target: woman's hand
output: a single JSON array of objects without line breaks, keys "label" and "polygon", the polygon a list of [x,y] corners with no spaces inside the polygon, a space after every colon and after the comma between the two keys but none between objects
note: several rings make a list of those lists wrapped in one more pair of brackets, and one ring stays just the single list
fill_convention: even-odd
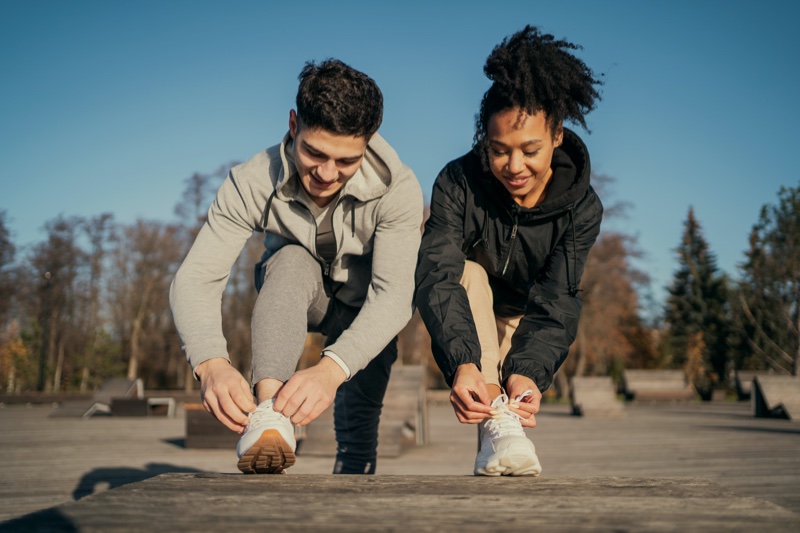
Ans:
[{"label": "woman's hand", "polygon": [[459,421],[463,423],[477,424],[491,416],[491,402],[484,377],[474,363],[460,365],[456,371],[450,396],[450,400]]},{"label": "woman's hand", "polygon": [[[524,427],[535,427],[536,423],[535,414],[539,412],[542,395],[537,386],[533,380],[525,376],[517,374],[512,374],[505,380],[505,389],[509,398],[509,405],[512,411],[521,417],[521,422]],[[514,399],[521,396],[529,391],[531,392],[517,403]]]}]

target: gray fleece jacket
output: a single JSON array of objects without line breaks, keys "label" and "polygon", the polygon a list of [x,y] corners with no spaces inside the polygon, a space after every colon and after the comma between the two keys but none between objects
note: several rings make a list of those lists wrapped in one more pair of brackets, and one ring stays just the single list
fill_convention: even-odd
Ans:
[{"label": "gray fleece jacket", "polygon": [[170,290],[170,303],[176,326],[189,362],[193,369],[206,360],[219,357],[228,359],[227,344],[222,332],[221,299],[233,265],[248,238],[256,231],[265,232],[263,262],[286,244],[300,244],[319,260],[322,267],[333,280],[342,284],[335,297],[341,302],[362,308],[353,323],[329,349],[341,359],[353,374],[367,365],[405,325],[411,317],[415,270],[423,212],[422,190],[412,170],[404,165],[389,144],[376,133],[370,140],[360,169],[342,188],[333,211],[333,227],[337,250],[334,260],[327,264],[316,252],[316,221],[299,194],[301,186],[295,167],[291,137],[287,134],[281,143],[257,154],[248,161],[231,169],[208,212],[208,219],[176,275]]}]

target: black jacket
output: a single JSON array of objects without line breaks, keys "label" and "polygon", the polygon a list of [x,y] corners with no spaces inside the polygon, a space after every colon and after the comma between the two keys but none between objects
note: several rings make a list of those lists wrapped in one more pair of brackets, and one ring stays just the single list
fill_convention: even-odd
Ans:
[{"label": "black jacket", "polygon": [[433,355],[450,386],[459,364],[474,363],[480,368],[480,346],[465,290],[459,283],[467,259],[478,262],[488,273],[494,299],[494,311],[497,316],[524,316],[512,339],[512,346],[502,368],[502,376],[520,374],[532,378],[543,393],[550,385],[554,374],[566,357],[577,330],[581,307],[578,288],[588,254],[599,233],[603,207],[590,184],[590,161],[586,146],[575,133],[565,128],[563,143],[554,153],[552,164],[554,173],[544,201],[533,209],[520,207],[491,172],[483,170],[480,159],[471,152],[449,163],[436,179],[431,200],[430,217],[425,225],[416,274],[417,289],[415,302],[431,335]]}]

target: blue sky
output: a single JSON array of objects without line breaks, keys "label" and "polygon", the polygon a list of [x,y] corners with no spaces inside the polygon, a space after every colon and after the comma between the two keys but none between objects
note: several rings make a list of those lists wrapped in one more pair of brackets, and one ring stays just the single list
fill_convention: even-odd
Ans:
[{"label": "blue sky", "polygon": [[374,77],[384,92],[386,107],[382,133],[415,171],[427,196],[441,167],[470,148],[475,112],[488,83],[481,71],[486,56],[502,38],[530,23],[585,47],[578,55],[597,73],[604,73],[603,101],[588,118],[591,135],[579,130],[590,149],[595,171],[617,179],[605,202],[624,201],[632,205],[627,219],[611,221],[606,226],[635,234],[646,256],[637,265],[652,275],[654,296],[660,300],[677,264],[674,251],[691,204],[722,269],[734,276],[762,204],[774,202],[780,187],[800,185],[800,172],[790,164],[797,140],[800,39],[796,38],[800,1],[610,1],[394,2],[99,1],[4,0],[0,8],[0,208],[6,211],[15,241],[20,247],[44,239],[43,224],[59,214],[91,216],[110,211],[123,223],[141,217],[171,221],[185,179],[195,171],[209,172],[233,160],[243,160],[279,141],[286,130],[300,69],[306,60],[337,57]]}]

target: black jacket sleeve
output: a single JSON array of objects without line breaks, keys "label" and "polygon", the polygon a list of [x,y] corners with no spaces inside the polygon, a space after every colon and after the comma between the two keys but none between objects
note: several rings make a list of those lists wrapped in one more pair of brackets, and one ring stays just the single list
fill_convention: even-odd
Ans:
[{"label": "black jacket sleeve", "polygon": [[603,210],[601,201],[590,187],[585,197],[574,208],[570,226],[548,258],[545,266],[531,287],[525,314],[512,338],[512,346],[503,364],[502,375],[504,379],[512,374],[520,374],[532,378],[543,393],[551,384],[555,373],[566,358],[570,346],[576,337],[582,302],[577,290],[589,252],[599,233]]},{"label": "black jacket sleeve", "polygon": [[431,199],[430,216],[426,223],[419,254],[416,276],[417,289],[415,303],[431,336],[433,355],[447,382],[451,386],[458,365],[474,362],[480,369],[480,345],[465,289],[459,284],[463,273],[466,256],[462,249],[464,242],[465,184],[450,174],[447,166],[436,179]]}]

